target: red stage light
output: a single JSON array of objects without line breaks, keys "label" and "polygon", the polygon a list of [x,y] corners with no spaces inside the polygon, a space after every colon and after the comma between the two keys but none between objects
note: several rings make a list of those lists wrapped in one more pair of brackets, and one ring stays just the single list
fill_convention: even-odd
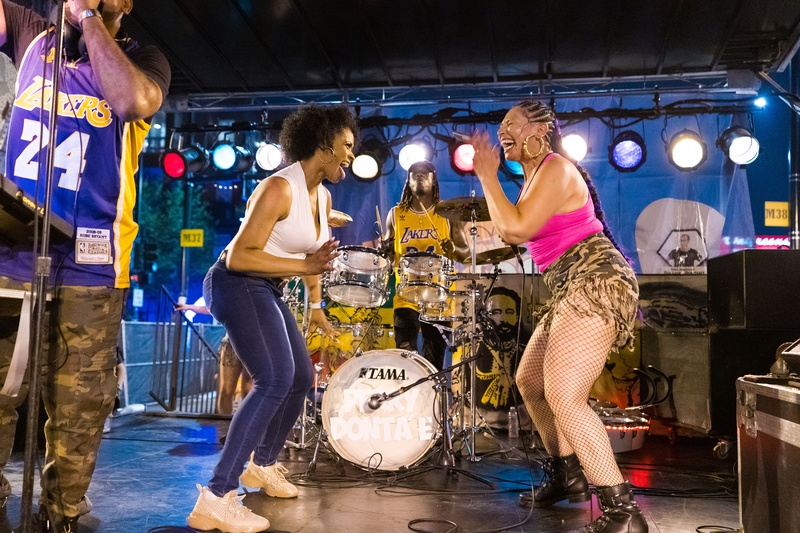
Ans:
[{"label": "red stage light", "polygon": [[164,172],[168,177],[177,179],[183,177],[186,172],[186,164],[182,155],[176,151],[169,151],[164,154],[162,161],[162,168]]},{"label": "red stage light", "polygon": [[474,147],[470,144],[460,144],[453,150],[452,161],[455,168],[459,171],[466,173],[472,172],[474,168],[473,160],[475,152]]},{"label": "red stage light", "polygon": [[160,165],[163,172],[169,177],[175,179],[180,179],[185,177],[189,174],[203,171],[209,165],[209,158],[208,153],[205,149],[198,145],[193,145],[180,150],[170,149],[166,150],[161,156]]}]

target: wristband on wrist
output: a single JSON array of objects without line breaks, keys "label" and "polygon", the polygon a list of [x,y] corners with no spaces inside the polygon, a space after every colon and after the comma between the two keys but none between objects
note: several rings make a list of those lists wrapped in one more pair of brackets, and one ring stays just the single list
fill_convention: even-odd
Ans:
[{"label": "wristband on wrist", "polygon": [[312,309],[322,309],[322,301],[317,301],[319,302],[309,302],[309,308]]},{"label": "wristband on wrist", "polygon": [[102,16],[100,12],[96,9],[87,9],[78,13],[78,22],[81,27],[83,22],[86,18],[94,17],[98,17],[102,22]]}]

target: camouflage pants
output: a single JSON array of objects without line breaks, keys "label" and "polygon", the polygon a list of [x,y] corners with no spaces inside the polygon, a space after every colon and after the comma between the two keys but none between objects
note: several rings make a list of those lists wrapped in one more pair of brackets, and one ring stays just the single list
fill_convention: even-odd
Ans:
[{"label": "camouflage pants", "polygon": [[[113,409],[117,388],[115,369],[117,363],[116,348],[126,290],[101,287],[84,287],[62,286],[55,288],[52,301],[48,303],[47,324],[41,379],[42,395],[48,419],[45,425],[46,449],[45,465],[42,474],[42,503],[60,516],[77,516],[86,508],[80,504],[89,486],[96,462],[104,421]],[[15,342],[22,300],[0,299],[0,383],[5,382]],[[25,401],[28,390],[28,375],[17,397],[0,396],[0,470],[6,466],[13,444],[17,418],[16,408]],[[0,288],[30,290],[30,283],[25,284],[0,276]]]}]

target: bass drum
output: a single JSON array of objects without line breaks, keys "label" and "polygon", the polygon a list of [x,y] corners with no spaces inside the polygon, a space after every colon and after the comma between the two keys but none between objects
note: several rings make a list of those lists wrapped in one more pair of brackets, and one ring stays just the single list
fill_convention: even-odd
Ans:
[{"label": "bass drum", "polygon": [[374,411],[367,403],[373,395],[393,392],[435,372],[435,367],[416,352],[392,349],[366,352],[345,362],[330,378],[322,403],[322,422],[332,448],[344,459],[362,468],[392,471],[412,466],[422,459],[434,443],[437,433],[436,418],[438,399],[432,381],[410,388],[404,393],[386,400]]}]

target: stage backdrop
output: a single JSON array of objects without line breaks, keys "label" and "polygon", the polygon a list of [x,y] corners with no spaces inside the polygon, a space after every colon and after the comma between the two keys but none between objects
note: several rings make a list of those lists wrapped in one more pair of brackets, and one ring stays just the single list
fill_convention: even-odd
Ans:
[{"label": "stage backdrop", "polygon": [[[617,239],[631,258],[639,274],[704,273],[707,258],[754,246],[755,233],[746,168],[731,165],[714,143],[719,134],[732,123],[739,124],[747,117],[700,115],[638,122],[627,128],[642,134],[647,144],[646,163],[635,172],[621,173],[609,165],[607,148],[618,132],[595,119],[572,124],[562,122],[562,134],[579,133],[587,139],[589,152],[581,164],[589,173],[600,194],[607,220]],[[378,219],[383,224],[388,210],[399,201],[407,174],[392,157],[384,164],[382,176],[370,181],[359,180],[349,174],[346,180],[330,187],[334,208],[350,214],[355,222],[334,232],[343,244],[375,244],[377,237]],[[448,147],[444,141],[454,127],[463,132],[478,128],[497,134],[497,124],[440,124],[429,128],[403,127],[368,128],[362,132],[362,139],[373,137],[385,142],[418,131],[414,139],[427,141],[433,148],[432,160],[437,169],[442,200],[483,194],[481,185],[473,175],[460,176],[451,168]],[[683,172],[669,164],[665,141],[684,129],[696,130],[705,139],[708,157],[695,172]],[[615,108],[643,109],[652,107],[652,97],[627,96],[623,99],[603,97],[559,100],[556,105],[557,112]],[[503,246],[488,221],[477,224],[476,253]],[[393,117],[440,112],[442,107],[420,105],[412,109],[383,108],[368,110],[364,114]],[[464,112],[454,111],[454,117],[471,111],[478,112],[507,109],[513,103],[481,103],[464,106]],[[501,185],[512,202],[516,197],[523,179],[502,174]],[[662,106],[697,95],[675,95],[662,96]],[[688,237],[688,246],[697,253],[678,253],[683,234]],[[503,272],[519,272],[513,260],[500,264]],[[528,258],[526,272],[532,269]]]}]

